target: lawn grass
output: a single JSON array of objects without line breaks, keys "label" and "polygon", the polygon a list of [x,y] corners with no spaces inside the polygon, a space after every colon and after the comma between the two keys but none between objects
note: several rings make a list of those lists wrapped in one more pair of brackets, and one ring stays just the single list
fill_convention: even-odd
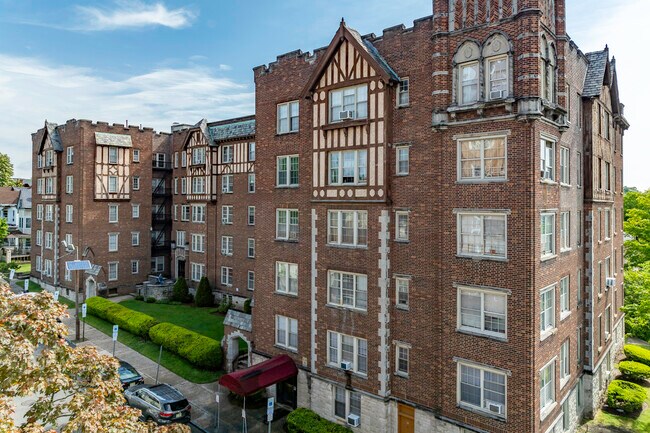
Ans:
[{"label": "lawn grass", "polygon": [[[638,418],[633,418],[626,416],[623,414],[617,414],[602,410],[598,411],[594,419],[589,424],[593,423],[594,426],[613,427],[620,429],[624,429],[630,432],[646,432],[650,431],[650,408],[646,408],[639,416]],[[650,387],[647,383],[643,386],[646,388],[646,398],[645,402],[646,406],[650,406]]]},{"label": "lawn grass", "polygon": [[[66,298],[62,296],[59,296],[58,301],[59,302],[65,304],[69,309],[75,307],[75,302]],[[29,291],[32,292],[41,292],[43,291],[42,287],[38,284],[30,280],[29,283]],[[19,283],[20,287],[24,287],[21,285],[25,283]]]},{"label": "lawn grass", "polygon": [[[216,381],[224,373],[221,371],[210,371],[196,368],[188,362],[176,355],[163,349],[161,361],[161,365],[174,373],[191,382],[196,383],[207,383]],[[158,359],[160,347],[152,342],[141,338],[130,333],[124,330],[120,329],[118,336],[118,341],[156,362]],[[112,335],[112,324],[102,319],[89,315],[86,318],[87,324],[97,329],[108,336]]]},{"label": "lawn grass", "polygon": [[18,273],[30,273],[31,271],[31,263],[23,263],[15,270],[17,274]]}]

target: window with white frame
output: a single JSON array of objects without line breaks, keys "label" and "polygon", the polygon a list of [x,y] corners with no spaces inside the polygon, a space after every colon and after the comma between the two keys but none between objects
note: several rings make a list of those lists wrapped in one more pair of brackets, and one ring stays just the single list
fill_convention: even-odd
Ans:
[{"label": "window with white frame", "polygon": [[460,78],[458,99],[461,105],[467,105],[478,101],[479,97],[479,66],[478,62],[470,62],[459,66],[459,78]]},{"label": "window with white frame", "polygon": [[396,174],[400,176],[409,175],[409,158],[410,146],[400,146],[396,148]]},{"label": "window with white frame", "polygon": [[66,161],[68,165],[73,164],[74,153],[74,149],[72,146],[68,146],[66,149]]},{"label": "window with white frame", "polygon": [[223,175],[222,176],[222,193],[233,193],[234,187],[234,175],[232,174],[225,174]]},{"label": "window with white frame", "polygon": [[551,256],[555,255],[555,213],[541,213],[541,254],[542,258]]},{"label": "window with white frame", "polygon": [[182,248],[185,247],[186,241],[186,232],[181,230],[177,230],[176,233],[176,244],[178,248]]},{"label": "window with white frame", "polygon": [[328,273],[328,286],[329,290],[328,303],[332,305],[340,306],[350,308],[365,310],[367,309],[367,276],[362,274],[350,273],[330,270]]},{"label": "window with white frame", "polygon": [[113,281],[117,280],[119,275],[118,270],[119,263],[117,262],[109,262],[108,265],[108,279],[109,281]]},{"label": "window with white frame", "polygon": [[199,148],[194,148],[192,151],[192,165],[201,165],[205,164],[206,160],[206,151],[205,147],[197,147]]},{"label": "window with white frame", "polygon": [[247,257],[250,258],[254,258],[255,256],[255,239],[251,238],[248,238],[247,249]]},{"label": "window with white frame", "polygon": [[139,246],[140,244],[140,232],[133,232],[131,233],[132,237],[132,246]]},{"label": "window with white frame", "polygon": [[458,329],[460,330],[483,334],[500,338],[505,338],[507,329],[507,295],[502,292],[465,287],[460,287],[458,291]]},{"label": "window with white frame", "polygon": [[458,370],[457,375],[457,379],[458,383],[457,388],[458,395],[457,397],[459,405],[489,413],[504,418],[506,417],[506,394],[507,380],[504,372],[481,365],[477,365],[458,361],[457,366]]},{"label": "window with white frame", "polygon": [[507,214],[491,213],[475,213],[459,212],[458,217],[458,255],[501,258],[505,258],[507,254],[507,236],[506,232],[507,220]]},{"label": "window with white frame", "polygon": [[299,127],[299,101],[292,101],[287,103],[277,104],[277,133],[281,134],[298,131]]},{"label": "window with white frame", "polygon": [[204,264],[195,263],[191,263],[191,280],[195,282],[199,282],[204,275],[204,271],[205,267]]},{"label": "window with white frame", "polygon": [[133,149],[132,156],[133,162],[140,162],[140,150],[138,149]]},{"label": "window with white frame", "polygon": [[204,253],[205,251],[205,235],[201,234],[191,234],[191,247],[193,252]]},{"label": "window with white frame", "polygon": [[502,99],[507,97],[509,93],[508,72],[508,56],[501,56],[488,59],[487,60],[488,95],[490,100]]},{"label": "window with white frame", "polygon": [[560,291],[560,307],[561,319],[570,313],[570,280],[568,275],[560,279],[559,285]]},{"label": "window with white frame", "polygon": [[182,177],[181,180],[181,194],[183,195],[187,194],[187,179],[186,177]]},{"label": "window with white frame", "polygon": [[287,240],[294,241],[298,240],[299,228],[299,218],[297,209],[276,209],[276,239],[281,240]]},{"label": "window with white frame", "polygon": [[139,261],[137,260],[131,260],[131,273],[134,274],[138,274],[139,272]]},{"label": "window with white frame", "polygon": [[182,151],[181,154],[181,167],[183,167],[183,168],[187,166],[187,153],[186,151]]},{"label": "window with white frame", "polygon": [[109,176],[108,179],[108,192],[111,193],[117,193],[118,191],[118,180],[117,176]]},{"label": "window with white frame", "polygon": [[110,252],[114,252],[118,251],[118,241],[119,233],[109,233],[108,236],[108,251]]},{"label": "window with white frame", "polygon": [[401,376],[408,377],[409,371],[409,354],[411,345],[406,343],[400,342],[395,342],[395,371],[397,375]]},{"label": "window with white frame", "polygon": [[65,236],[65,240],[68,245],[74,244],[73,243],[73,241],[72,234],[68,233]]},{"label": "window with white frame", "polygon": [[49,204],[45,206],[45,221],[53,221],[54,211],[54,206]]},{"label": "window with white frame", "polygon": [[38,204],[36,208],[36,219],[38,220],[42,220],[43,218],[43,213],[44,215],[43,209],[44,209],[42,204]]},{"label": "window with white frame", "polygon": [[204,194],[206,190],[205,188],[206,186],[205,177],[201,176],[193,176],[192,179],[192,193],[195,194]]},{"label": "window with white frame", "polygon": [[330,115],[329,119],[330,123],[337,122],[344,120],[361,119],[367,118],[368,108],[368,88],[366,84],[356,86],[333,90],[329,92]]},{"label": "window with white frame", "polygon": [[541,161],[541,178],[545,180],[554,181],[555,179],[555,142],[545,139],[541,139],[540,153]]},{"label": "window with white frame", "polygon": [[229,287],[233,285],[233,269],[229,267],[222,266],[221,269],[221,284]]},{"label": "window with white frame", "polygon": [[43,274],[47,276],[52,276],[53,270],[53,264],[52,260],[48,259],[45,259],[44,261],[44,265]]},{"label": "window with white frame", "polygon": [[562,251],[571,250],[570,235],[570,228],[571,230],[570,221],[570,212],[560,212],[560,246]]},{"label": "window with white frame", "polygon": [[342,362],[346,361],[352,363],[352,371],[363,375],[367,374],[368,363],[367,340],[347,335],[332,331],[328,331],[328,363],[339,369]]},{"label": "window with white frame", "polygon": [[173,180],[173,192],[176,196],[179,192],[178,187],[178,179],[176,176]]},{"label": "window with white frame", "polygon": [[118,205],[108,205],[108,222],[111,223],[117,223],[118,221]]},{"label": "window with white frame", "polygon": [[582,211],[577,211],[577,224],[578,228],[576,237],[577,239],[577,245],[578,247],[582,246],[583,230],[583,215]]},{"label": "window with white frame", "polygon": [[542,290],[540,294],[540,331],[543,337],[554,330],[555,326],[555,292],[556,286],[553,285]]},{"label": "window with white frame", "polygon": [[570,372],[570,340],[566,339],[562,344],[560,350],[560,381],[562,387],[569,378],[571,373]]},{"label": "window with white frame", "polygon": [[39,154],[37,156],[37,166],[38,168],[42,168],[43,166],[43,155]]},{"label": "window with white frame", "polygon": [[135,219],[139,218],[140,214],[140,204],[132,204],[132,218]]},{"label": "window with white frame", "polygon": [[351,150],[347,151],[335,151],[329,152],[329,185],[365,185],[367,182],[367,150]]},{"label": "window with white frame", "polygon": [[42,270],[42,258],[39,254],[37,257],[36,255],[36,271],[39,272]]},{"label": "window with white frame", "polygon": [[396,295],[396,307],[403,309],[408,309],[409,305],[409,295],[410,277],[395,277]]},{"label": "window with white frame", "polygon": [[222,214],[221,218],[222,224],[232,224],[233,222],[233,206],[231,205],[223,205],[222,208]]},{"label": "window with white frame", "polygon": [[555,401],[555,359],[554,359],[546,365],[540,372],[540,407],[542,413],[549,410]]},{"label": "window with white frame", "polygon": [[604,162],[604,169],[603,173],[605,189],[607,191],[611,191],[611,164],[608,162]]},{"label": "window with white frame", "polygon": [[197,223],[205,223],[206,219],[206,212],[205,214],[206,209],[205,205],[191,205],[192,211],[192,222]]},{"label": "window with white frame", "polygon": [[605,240],[609,240],[611,236],[611,230],[610,209],[605,209],[604,212],[604,219],[603,223],[604,227],[604,234]]},{"label": "window with white frame", "polygon": [[39,194],[43,194],[44,186],[44,178],[40,178],[36,180],[36,193]]},{"label": "window with white frame", "polygon": [[405,78],[399,81],[397,103],[398,107],[404,107],[409,105],[409,87],[410,85],[409,78]]},{"label": "window with white frame", "polygon": [[43,241],[42,240],[42,232],[39,228],[36,232],[36,239],[35,241],[37,246],[41,246]]},{"label": "window with white frame", "polygon": [[247,280],[247,289],[250,290],[254,290],[255,288],[255,272],[253,271],[248,271]]},{"label": "window with white frame", "polygon": [[221,148],[221,155],[222,159],[221,162],[225,164],[226,163],[231,163],[233,162],[234,152],[234,146],[232,145],[223,145]]},{"label": "window with white frame", "polygon": [[299,180],[299,159],[298,155],[290,155],[286,156],[277,156],[276,181],[276,187],[291,187],[298,186]]},{"label": "window with white frame", "polygon": [[298,347],[298,321],[295,319],[280,315],[276,315],[276,334],[275,345],[291,350],[297,351]]},{"label": "window with white frame", "polygon": [[395,214],[396,223],[395,226],[395,241],[409,241],[409,211],[396,211]]},{"label": "window with white frame", "polygon": [[164,272],[165,266],[165,257],[163,256],[154,256],[152,257],[151,258],[151,272],[153,273],[157,273]]},{"label": "window with white frame", "polygon": [[111,145],[108,149],[108,163],[111,164],[117,164],[118,162],[118,148]]},{"label": "window with white frame", "polygon": [[65,219],[66,223],[72,223],[73,221],[73,205],[69,205],[71,204],[67,205],[66,206],[66,214]]},{"label": "window with white frame", "polygon": [[222,236],[221,239],[221,254],[229,256],[233,255],[233,237],[231,236]]},{"label": "window with white frame", "polygon": [[605,339],[608,340],[611,335],[611,304],[606,307],[604,318],[604,325]]},{"label": "window with white frame", "polygon": [[50,167],[54,165],[54,152],[53,150],[49,150],[45,152],[45,167]]},{"label": "window with white frame", "polygon": [[340,386],[334,386],[334,415],[338,418],[347,421],[349,415],[356,415],[361,421],[361,397],[360,393],[352,391]]},{"label": "window with white frame", "polygon": [[48,194],[54,194],[55,189],[54,188],[54,178],[50,177],[46,177],[48,178],[45,178],[45,193]]},{"label": "window with white frame", "polygon": [[506,137],[491,137],[489,138],[479,138],[475,139],[459,140],[458,148],[459,170],[459,180],[501,180],[506,178]]},{"label": "window with white frame", "polygon": [[298,287],[298,265],[294,263],[280,262],[276,262],[276,292],[297,295]]},{"label": "window with white frame", "polygon": [[559,168],[560,172],[560,183],[566,184],[570,184],[570,151],[568,148],[561,146],[560,149],[560,164]]},{"label": "window with white frame", "polygon": [[358,211],[330,210],[328,213],[328,244],[334,245],[355,246],[367,246],[368,228],[368,220],[367,211]]},{"label": "window with white frame", "polygon": [[255,173],[249,173],[248,176],[248,193],[254,193],[256,188],[256,180]]},{"label": "window with white frame", "polygon": [[255,161],[256,157],[256,143],[254,142],[249,142],[248,145],[248,161],[252,162]]},{"label": "window with white frame", "polygon": [[247,224],[250,226],[254,226],[255,224],[255,206],[248,206],[247,215]]},{"label": "window with white frame", "polygon": [[53,247],[53,233],[51,232],[46,232],[45,235],[45,248],[48,249],[52,249]]},{"label": "window with white frame", "polygon": [[134,191],[140,189],[140,177],[138,176],[133,176],[132,179],[132,188]]},{"label": "window with white frame", "polygon": [[66,177],[66,193],[68,194],[72,194],[73,192],[73,176],[69,175],[67,176]]},{"label": "window with white frame", "polygon": [[182,205],[181,208],[181,221],[189,221],[190,219],[190,205]]}]

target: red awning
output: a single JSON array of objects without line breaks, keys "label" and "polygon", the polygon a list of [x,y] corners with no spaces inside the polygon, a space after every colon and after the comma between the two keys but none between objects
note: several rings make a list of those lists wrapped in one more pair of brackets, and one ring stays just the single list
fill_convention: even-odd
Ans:
[{"label": "red awning", "polygon": [[245,369],[241,370],[225,375],[220,378],[219,383],[238,395],[245,396],[250,395],[264,388],[283,381],[297,375],[298,370],[293,360],[287,355],[281,355],[268,360]]}]

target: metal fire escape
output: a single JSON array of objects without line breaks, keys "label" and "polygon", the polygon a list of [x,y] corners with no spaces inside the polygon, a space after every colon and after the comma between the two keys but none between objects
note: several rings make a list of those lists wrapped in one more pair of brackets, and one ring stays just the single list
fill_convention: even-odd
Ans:
[{"label": "metal fire escape", "polygon": [[171,235],[171,208],[172,202],[171,179],[172,165],[171,161],[162,160],[154,158],[152,162],[153,173],[152,196],[151,253],[152,257],[166,256],[165,274],[169,273],[169,258],[171,255],[170,243]]}]

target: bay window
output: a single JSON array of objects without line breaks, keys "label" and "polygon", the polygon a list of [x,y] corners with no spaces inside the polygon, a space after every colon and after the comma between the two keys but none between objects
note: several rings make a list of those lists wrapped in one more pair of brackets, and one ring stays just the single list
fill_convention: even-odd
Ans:
[{"label": "bay window", "polygon": [[329,95],[330,111],[330,123],[346,120],[355,119],[363,119],[367,118],[368,88],[366,84],[342,89],[332,90]]},{"label": "bay window", "polygon": [[329,185],[359,185],[367,183],[367,150],[352,150],[348,151],[337,151],[329,153]]}]

